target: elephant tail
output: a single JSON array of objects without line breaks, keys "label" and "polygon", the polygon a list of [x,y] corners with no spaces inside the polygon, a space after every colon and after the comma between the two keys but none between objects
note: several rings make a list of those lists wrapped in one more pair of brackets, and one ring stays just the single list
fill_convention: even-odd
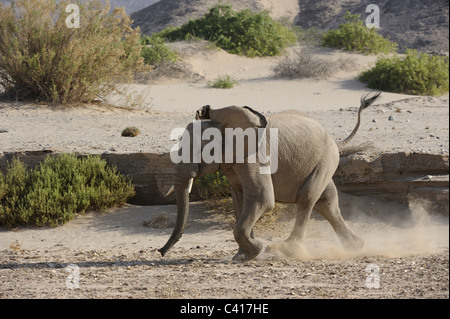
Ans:
[{"label": "elephant tail", "polygon": [[345,140],[337,142],[337,144],[340,154],[342,151],[349,142],[353,139],[357,132],[360,126],[361,122],[361,115],[362,111],[369,107],[371,105],[380,97],[381,93],[382,92],[377,92],[374,96],[370,97],[371,93],[369,93],[361,97],[361,103],[358,114],[358,120],[356,125],[353,131],[352,132]]}]

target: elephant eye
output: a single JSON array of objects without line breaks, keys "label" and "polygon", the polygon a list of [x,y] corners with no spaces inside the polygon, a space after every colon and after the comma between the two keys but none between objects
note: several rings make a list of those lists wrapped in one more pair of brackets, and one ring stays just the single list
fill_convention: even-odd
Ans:
[{"label": "elephant eye", "polygon": [[198,109],[196,119],[209,119],[209,111],[210,107],[209,105],[205,105],[207,106],[203,106],[199,111]]}]

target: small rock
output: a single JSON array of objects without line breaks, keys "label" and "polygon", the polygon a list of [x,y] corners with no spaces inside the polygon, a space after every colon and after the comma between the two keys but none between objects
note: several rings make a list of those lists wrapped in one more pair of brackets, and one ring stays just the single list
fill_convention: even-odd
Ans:
[{"label": "small rock", "polygon": [[377,123],[376,119],[373,119],[372,121],[373,123]]},{"label": "small rock", "polygon": [[391,121],[395,121],[396,120],[395,116],[391,115],[392,116],[389,116],[388,120]]}]

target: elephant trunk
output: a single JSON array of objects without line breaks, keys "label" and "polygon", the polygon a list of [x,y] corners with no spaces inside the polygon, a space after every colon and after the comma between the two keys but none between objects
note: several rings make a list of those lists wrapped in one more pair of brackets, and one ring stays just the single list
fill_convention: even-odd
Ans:
[{"label": "elephant trunk", "polygon": [[182,236],[187,223],[188,216],[189,210],[189,190],[190,186],[187,182],[185,187],[178,184],[175,185],[175,190],[177,205],[177,219],[176,224],[171,236],[165,245],[165,246],[158,250],[161,254],[163,258],[167,252],[177,243]]}]

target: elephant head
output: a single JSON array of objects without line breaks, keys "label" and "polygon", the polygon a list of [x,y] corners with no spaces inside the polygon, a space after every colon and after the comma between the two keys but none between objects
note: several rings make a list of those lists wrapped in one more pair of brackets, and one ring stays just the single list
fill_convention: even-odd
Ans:
[{"label": "elephant head", "polygon": [[258,112],[247,106],[244,107],[232,106],[220,109],[212,110],[208,104],[197,111],[196,116],[196,120],[208,120],[208,119],[221,124],[225,128],[240,128],[245,129],[253,127],[256,128],[263,128],[267,126],[267,121],[265,117]]},{"label": "elephant head", "polygon": [[[262,128],[266,126],[267,122],[264,116],[248,107],[242,107],[232,106],[220,109],[213,110],[209,106],[205,106],[196,112],[196,120],[187,126],[178,145],[172,149],[172,161],[177,157],[173,179],[173,185],[168,194],[175,192],[177,204],[177,221],[171,236],[165,245],[159,251],[163,257],[179,240],[182,236],[187,223],[189,208],[189,194],[192,188],[194,179],[216,172],[225,165],[230,165],[230,163],[225,164],[224,157],[224,147],[225,139],[217,136],[219,134],[223,137],[226,128],[240,128],[244,130],[251,128]],[[205,152],[208,147],[208,153],[213,152],[221,153],[212,156],[215,160],[207,160],[202,156]],[[210,141],[213,136],[215,138],[213,142]]]}]

